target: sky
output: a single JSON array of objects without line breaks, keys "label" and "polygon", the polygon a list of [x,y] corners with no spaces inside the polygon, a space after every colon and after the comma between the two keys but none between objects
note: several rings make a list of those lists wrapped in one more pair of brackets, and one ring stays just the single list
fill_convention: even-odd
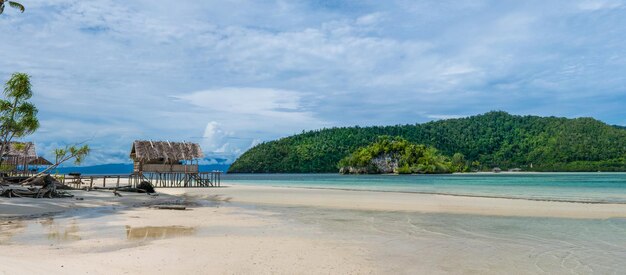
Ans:
[{"label": "sky", "polygon": [[52,149],[85,140],[93,148],[84,165],[131,162],[128,156],[133,139],[199,142],[210,164],[215,159],[232,160],[256,144],[309,130],[339,126],[409,124],[473,115],[501,109],[512,114],[573,117],[594,117],[610,124],[626,125],[626,1],[594,0],[491,1],[349,0],[295,0],[175,1],[147,0],[124,1],[112,0],[20,0],[27,10],[22,14],[8,7],[0,17],[0,81],[5,82],[13,72],[25,72],[31,76],[34,95],[32,100],[39,108],[40,130],[25,139],[36,142],[38,154],[51,158]]}]

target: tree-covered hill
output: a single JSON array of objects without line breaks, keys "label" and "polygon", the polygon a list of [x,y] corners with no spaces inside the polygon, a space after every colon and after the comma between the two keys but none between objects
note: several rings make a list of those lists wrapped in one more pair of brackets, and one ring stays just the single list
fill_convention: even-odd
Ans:
[{"label": "tree-covered hill", "polygon": [[611,126],[592,118],[580,118],[572,119],[552,117],[524,116],[511,115],[505,112],[490,112],[485,114],[464,118],[435,121],[422,124],[366,127],[348,127],[316,130],[257,145],[246,152],[230,166],[229,172],[258,173],[284,173],[337,172],[337,163],[360,147],[367,146],[383,135],[402,137],[411,142],[435,147],[447,156],[457,152],[462,153],[468,161],[478,161],[483,170],[499,167],[504,169],[520,167],[524,170],[545,171],[626,171],[626,130]]}]

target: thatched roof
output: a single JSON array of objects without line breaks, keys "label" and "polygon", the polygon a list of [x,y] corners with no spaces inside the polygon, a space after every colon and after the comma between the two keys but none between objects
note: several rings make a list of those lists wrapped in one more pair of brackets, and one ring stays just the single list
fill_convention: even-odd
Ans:
[{"label": "thatched roof", "polygon": [[35,145],[31,142],[10,142],[8,145],[8,150],[5,151],[5,157],[15,157],[32,159],[36,159],[37,155],[35,149]]},{"label": "thatched roof", "polygon": [[130,155],[131,158],[136,161],[146,161],[163,159],[167,162],[171,161],[190,160],[201,158],[204,156],[198,143],[184,142],[154,141],[148,141],[136,140],[133,144]]},{"label": "thatched roof", "polygon": [[35,159],[32,160],[27,164],[32,165],[52,165],[52,163],[46,159],[40,156]]}]

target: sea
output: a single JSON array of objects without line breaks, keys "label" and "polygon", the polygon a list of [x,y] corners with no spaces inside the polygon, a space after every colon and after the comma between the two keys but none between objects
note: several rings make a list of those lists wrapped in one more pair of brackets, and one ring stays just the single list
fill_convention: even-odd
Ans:
[{"label": "sea", "polygon": [[522,199],[590,203],[626,203],[626,173],[522,173],[476,173],[433,175],[350,175],[328,174],[226,174],[222,176],[222,184],[259,185],[305,188],[317,188],[350,190],[398,192],[468,196]]}]

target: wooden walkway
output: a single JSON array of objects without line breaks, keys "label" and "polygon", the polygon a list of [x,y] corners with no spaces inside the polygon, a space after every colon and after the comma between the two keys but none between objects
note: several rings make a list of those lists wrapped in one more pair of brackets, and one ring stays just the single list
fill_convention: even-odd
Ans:
[{"label": "wooden walkway", "polygon": [[[197,172],[193,173],[175,172],[153,173],[133,174],[97,175],[74,175],[70,174],[60,175],[51,175],[57,178],[60,182],[66,185],[77,188],[90,187],[90,188],[99,187],[117,187],[128,186],[137,187],[143,181],[148,181],[156,188],[196,188],[221,187],[221,172],[217,171],[212,172]],[[11,176],[32,176],[28,174],[12,173]]]},{"label": "wooden walkway", "polygon": [[139,182],[133,182],[133,185],[139,184],[142,181],[147,181],[152,183],[154,187],[171,188],[200,187],[221,187],[221,172],[144,172],[141,174],[134,174],[133,180]]}]

